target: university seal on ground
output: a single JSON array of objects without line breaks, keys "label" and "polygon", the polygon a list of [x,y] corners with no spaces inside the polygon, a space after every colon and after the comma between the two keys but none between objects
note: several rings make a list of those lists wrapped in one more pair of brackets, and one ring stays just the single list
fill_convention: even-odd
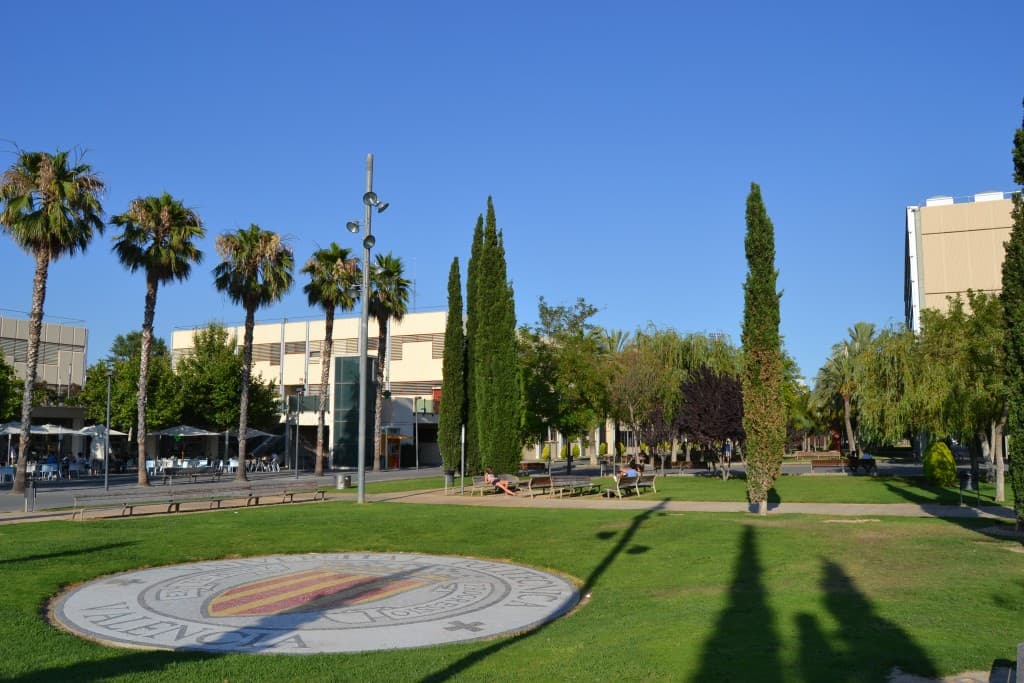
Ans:
[{"label": "university seal on ground", "polygon": [[73,633],[117,646],[181,650],[302,654],[350,652],[428,646],[509,635],[534,628],[571,610],[580,598],[575,586],[565,578],[524,566],[470,558],[416,554],[342,553],[270,556],[194,563],[128,572],[91,581],[60,596],[52,610],[54,621]]}]

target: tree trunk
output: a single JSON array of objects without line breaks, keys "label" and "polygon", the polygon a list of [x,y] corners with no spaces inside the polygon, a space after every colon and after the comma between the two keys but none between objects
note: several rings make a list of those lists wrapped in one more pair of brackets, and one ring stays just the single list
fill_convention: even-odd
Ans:
[{"label": "tree trunk", "polygon": [[767,500],[765,499],[757,502],[757,506],[756,511],[758,515],[765,516],[767,515]]},{"label": "tree trunk", "polygon": [[332,304],[326,309],[325,328],[325,338],[320,352],[321,368],[321,385],[318,410],[317,441],[316,461],[314,471],[315,477],[322,477],[324,468],[324,445],[325,415],[330,390],[329,381],[330,370],[333,358],[333,328],[335,308]]},{"label": "tree trunk", "polygon": [[253,337],[255,306],[247,304],[244,330],[242,375],[240,403],[240,415],[238,441],[238,465],[235,477],[236,481],[248,481],[246,465],[246,435],[248,424],[249,391],[251,380],[251,372]]},{"label": "tree trunk", "polygon": [[21,419],[22,429],[19,439],[19,455],[11,493],[20,495],[25,492],[27,473],[27,464],[29,452],[31,416],[36,373],[38,364],[38,356],[49,263],[49,252],[45,249],[35,252],[36,266],[33,284],[32,304],[29,321],[29,333]]},{"label": "tree trunk", "polygon": [[378,320],[378,346],[375,376],[377,385],[375,394],[374,429],[374,453],[373,472],[379,472],[381,468],[382,445],[381,441],[383,408],[384,376],[384,367],[386,355],[387,337],[387,320]]},{"label": "tree trunk", "polygon": [[1005,502],[1005,459],[1003,450],[1003,432],[1007,417],[1005,412],[1001,420],[992,422],[992,442],[993,464],[995,472],[995,502],[1000,503]]},{"label": "tree trunk", "polygon": [[158,281],[154,278],[147,278],[147,283],[141,339],[140,368],[137,398],[137,481],[138,485],[146,487],[150,486],[146,464],[147,457],[145,444],[146,440],[146,414],[148,391],[149,362],[150,358],[153,328],[158,288]]},{"label": "tree trunk", "polygon": [[852,413],[851,402],[851,397],[845,394],[842,396],[843,401],[845,429],[847,433],[848,444],[849,452],[851,455],[856,452],[856,444],[855,437],[852,426],[851,411]]}]

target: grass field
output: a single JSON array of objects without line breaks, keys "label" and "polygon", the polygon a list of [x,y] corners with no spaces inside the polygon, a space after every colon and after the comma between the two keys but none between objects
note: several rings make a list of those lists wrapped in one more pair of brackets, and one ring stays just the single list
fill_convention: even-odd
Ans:
[{"label": "grass field", "polygon": [[[445,680],[852,681],[883,681],[893,667],[929,676],[990,667],[994,659],[1010,657],[1024,636],[1024,555],[1019,544],[987,534],[992,522],[897,518],[869,521],[793,515],[759,518],[749,515],[524,508],[437,506],[337,502],[107,521],[35,523],[0,527],[4,597],[0,604],[0,679],[19,681],[90,680],[147,681],[441,681]],[[41,618],[48,600],[67,586],[109,573],[145,566],[258,554],[353,550],[430,552],[507,559],[558,571],[576,578],[590,599],[575,612],[532,632],[507,639],[432,648],[347,655],[211,655],[108,648],[58,631]]]}]

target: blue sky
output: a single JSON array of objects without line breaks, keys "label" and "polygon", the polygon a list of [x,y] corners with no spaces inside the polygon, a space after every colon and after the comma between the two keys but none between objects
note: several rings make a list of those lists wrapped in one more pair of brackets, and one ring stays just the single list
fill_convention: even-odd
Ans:
[{"label": "blue sky", "polygon": [[[599,325],[630,330],[650,324],[686,331],[725,332],[738,344],[743,307],[745,200],[751,181],[758,182],[775,226],[784,343],[809,378],[857,320],[886,325],[903,320],[904,208],[928,197],[1013,189],[1010,152],[1013,130],[1021,125],[1024,82],[1019,40],[1024,3],[998,0],[976,5],[948,2],[778,3],[441,2],[146,3],[16,3],[3,8],[8,71],[0,117],[0,166],[12,164],[14,148],[49,150],[80,146],[109,187],[103,202],[109,216],[124,211],[131,198],[168,191],[199,212],[207,227],[205,259],[188,282],[161,288],[156,317],[157,334],[214,320],[239,324],[244,314],[211,286],[215,235],[255,223],[288,236],[298,263],[333,240],[356,250],[344,222],[361,217],[366,153],[375,154],[375,190],[392,206],[373,220],[378,249],[401,256],[415,285],[415,310],[444,308],[450,259],[459,255],[464,274],[473,225],[493,194],[521,322],[535,321],[538,297],[567,305],[581,296],[600,309]],[[113,337],[142,325],[143,276],[125,272],[110,252],[112,228],[82,255],[52,264],[45,310],[48,320],[74,319],[90,327],[90,363],[106,355]],[[33,262],[6,237],[0,237],[0,313],[13,316],[30,308]],[[298,283],[285,301],[258,313],[257,320],[312,317]]]}]

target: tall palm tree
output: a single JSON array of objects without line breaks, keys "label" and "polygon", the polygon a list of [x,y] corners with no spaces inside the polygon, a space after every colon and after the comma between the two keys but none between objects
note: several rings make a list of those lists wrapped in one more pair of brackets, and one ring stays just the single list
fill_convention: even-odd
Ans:
[{"label": "tall palm tree", "polygon": [[19,455],[12,493],[24,493],[33,397],[49,265],[64,255],[71,256],[86,249],[95,234],[103,232],[102,207],[99,198],[105,188],[104,183],[80,157],[71,160],[68,152],[59,150],[52,154],[41,152],[19,152],[16,162],[0,176],[0,224],[16,243],[36,260],[29,328],[27,363],[22,405],[22,430],[19,441]]},{"label": "tall palm tree", "polygon": [[853,399],[857,389],[857,380],[858,366],[874,338],[875,328],[874,324],[859,321],[852,328],[848,328],[849,339],[835,345],[830,356],[818,374],[815,387],[815,399],[818,406],[823,407],[833,398],[837,396],[842,400],[844,423],[850,454],[859,452],[855,433],[852,425]]},{"label": "tall palm tree", "polygon": [[216,289],[226,293],[233,302],[242,305],[246,313],[244,329],[242,379],[238,444],[238,464],[236,480],[246,481],[246,435],[248,424],[249,391],[251,380],[252,348],[255,311],[282,299],[293,283],[294,259],[292,249],[282,242],[281,237],[275,232],[264,230],[252,223],[249,228],[219,235],[216,241],[216,248],[223,261],[213,269]]},{"label": "tall palm tree", "polygon": [[410,281],[403,277],[403,265],[400,257],[395,257],[389,254],[377,254],[370,275],[371,287],[368,312],[376,320],[378,328],[378,340],[376,374],[377,388],[376,392],[375,419],[374,471],[380,471],[381,445],[380,437],[382,426],[384,379],[384,368],[387,350],[387,341],[388,327],[391,320],[400,322],[407,311]]},{"label": "tall palm tree", "polygon": [[205,231],[200,218],[194,210],[185,207],[181,202],[165,192],[160,196],[139,197],[131,202],[127,211],[112,218],[111,223],[123,229],[115,238],[114,250],[122,264],[131,272],[143,269],[146,279],[137,400],[138,485],[149,486],[146,449],[146,411],[148,396],[149,364],[156,304],[159,285],[173,280],[184,281],[190,276],[192,265],[202,262],[202,254],[193,241],[205,237]]},{"label": "tall palm tree", "polygon": [[321,368],[321,385],[319,398],[315,476],[323,475],[324,459],[324,439],[325,415],[329,393],[329,376],[333,353],[333,327],[336,308],[345,311],[353,310],[355,303],[355,294],[360,273],[358,259],[351,258],[349,251],[332,241],[328,247],[315,251],[301,272],[310,276],[310,280],[303,288],[310,306],[320,306],[325,312],[325,335],[320,354]]}]

